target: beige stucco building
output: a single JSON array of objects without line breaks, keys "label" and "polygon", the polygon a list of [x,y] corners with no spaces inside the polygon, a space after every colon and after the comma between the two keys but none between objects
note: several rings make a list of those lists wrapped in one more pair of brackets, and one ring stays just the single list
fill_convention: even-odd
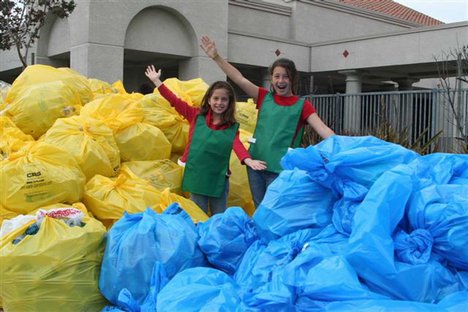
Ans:
[{"label": "beige stucco building", "polygon": [[[356,7],[337,0],[75,0],[77,5],[70,18],[50,20],[41,32],[41,36],[29,60],[36,63],[48,64],[59,67],[68,66],[90,78],[97,78],[112,83],[118,80],[123,81],[127,91],[135,91],[146,79],[144,69],[149,63],[163,69],[163,78],[176,77],[183,80],[200,77],[209,83],[226,77],[203,52],[199,46],[199,38],[203,35],[208,35],[214,39],[221,54],[237,67],[256,84],[268,84],[267,66],[279,56],[293,59],[302,74],[301,94],[347,92],[352,93],[375,90],[407,89],[422,79],[438,77],[435,58],[439,58],[446,52],[468,43],[468,22],[426,26],[394,16]],[[0,51],[0,80],[11,82],[19,74],[21,67],[15,51]]]}]

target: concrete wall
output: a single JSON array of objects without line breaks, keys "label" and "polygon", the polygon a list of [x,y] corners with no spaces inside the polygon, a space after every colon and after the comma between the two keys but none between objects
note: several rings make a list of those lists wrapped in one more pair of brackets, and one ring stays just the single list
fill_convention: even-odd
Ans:
[{"label": "concrete wall", "polygon": [[259,1],[248,2],[240,1],[239,2],[231,1],[229,7],[229,25],[229,31],[239,32],[261,36],[288,39],[292,38],[291,29],[292,9],[288,6],[273,4],[265,4]]},{"label": "concrete wall", "polygon": [[[217,32],[226,34],[227,30],[227,0],[205,1],[147,1],[78,0],[75,12],[69,17],[70,33],[70,67],[86,76],[100,79],[111,82],[124,79],[125,50],[131,50],[150,51],[156,54],[179,56],[194,58],[200,57],[197,39],[201,34]],[[204,66],[203,62],[195,60],[185,65],[184,71],[192,73],[198,73],[200,68]],[[50,39],[48,44],[55,44]],[[210,4],[203,7],[201,3]],[[220,17],[213,20],[212,16]],[[49,48],[52,52],[56,48]]]},{"label": "concrete wall", "polygon": [[[312,71],[327,71],[379,67],[383,66],[404,65],[427,63],[434,63],[435,57],[440,56],[442,52],[459,47],[464,44],[468,43],[468,22],[450,24],[439,26],[427,27],[390,33],[382,35],[343,40],[344,41],[330,42],[314,45],[311,47],[311,59]],[[348,58],[342,55],[346,49],[349,53]]]},{"label": "concrete wall", "polygon": [[[221,55],[241,68],[244,73],[257,82],[264,81],[267,67],[277,58],[276,51],[280,52],[279,56],[293,59],[300,72],[309,73],[378,67],[387,65],[427,61],[436,49],[453,44],[452,36],[462,37],[466,32],[467,26],[441,28],[439,35],[433,38],[432,31],[413,28],[414,24],[397,19],[361,10],[332,1],[302,0],[291,1],[285,0],[144,0],[133,1],[118,0],[76,0],[77,6],[72,15],[67,19],[50,20],[42,30],[36,53],[36,62],[56,66],[69,66],[87,77],[100,79],[111,83],[122,79],[130,92],[147,79],[143,74],[145,66],[152,63],[164,69],[163,73],[175,75],[185,80],[202,76],[208,83],[216,80],[225,79],[224,75],[203,52],[199,46],[199,38],[205,33],[214,39]],[[20,68],[14,52],[0,52],[0,79]],[[351,55],[344,59],[342,53],[346,48]]]},{"label": "concrete wall", "polygon": [[384,19],[379,15],[372,13],[363,14],[361,10],[357,10],[353,7],[326,1],[295,1],[294,16],[293,22],[295,31],[295,40],[312,44],[319,42],[380,34],[411,28],[408,23],[389,18]]}]

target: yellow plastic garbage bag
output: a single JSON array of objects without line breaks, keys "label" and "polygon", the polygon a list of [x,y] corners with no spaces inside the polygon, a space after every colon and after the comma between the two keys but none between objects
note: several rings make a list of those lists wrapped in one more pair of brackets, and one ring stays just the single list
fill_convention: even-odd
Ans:
[{"label": "yellow plastic garbage bag", "polygon": [[4,110],[4,115],[10,118],[24,133],[33,136],[36,140],[47,131],[53,124],[57,118],[66,117],[79,114],[81,107],[80,100],[70,87],[62,81],[53,81],[39,84],[31,84],[28,88],[24,88],[21,93],[14,97],[14,101],[10,102]]},{"label": "yellow plastic garbage bag", "polygon": [[39,207],[59,202],[69,203],[78,202],[84,192],[85,177],[73,156],[57,147],[43,142],[31,142],[26,145],[24,149],[10,155],[6,159],[0,160],[0,203],[5,209],[22,214],[26,214]]},{"label": "yellow plastic garbage bag", "polygon": [[[164,83],[172,92],[192,106],[199,107],[205,94],[209,87],[207,83],[202,80],[204,79],[198,78],[184,81],[176,78],[169,78],[164,81]],[[155,94],[160,92],[156,89],[155,89]]]},{"label": "yellow plastic garbage bag", "polygon": [[162,160],[146,161],[131,161],[122,163],[121,172],[130,176],[136,176],[147,181],[158,190],[162,191],[167,188],[173,193],[181,194],[181,187],[183,175],[183,168],[167,158]]},{"label": "yellow plastic garbage bag", "polygon": [[81,111],[81,115],[86,117],[98,119],[102,121],[113,130],[116,141],[120,151],[121,161],[140,160],[147,160],[164,159],[170,157],[171,145],[162,131],[155,127],[142,122],[144,117],[144,111],[139,102],[127,96],[120,94],[116,94],[99,98],[87,104]]},{"label": "yellow plastic garbage bag", "polygon": [[11,104],[17,101],[19,97],[23,97],[23,94],[30,88],[35,85],[41,84],[42,85],[52,82],[62,82],[69,89],[75,99],[76,97],[79,105],[83,105],[92,100],[93,96],[92,92],[89,86],[87,78],[74,71],[69,68],[55,68],[51,66],[39,64],[28,66],[13,82],[5,100],[7,103]]},{"label": "yellow plastic garbage bag", "polygon": [[112,88],[115,90],[120,94],[137,101],[141,99],[144,95],[140,93],[136,92],[128,93],[124,86],[123,82],[120,79],[112,84]]},{"label": "yellow plastic garbage bag", "polygon": [[172,147],[171,152],[183,152],[188,142],[189,126],[188,121],[177,112],[161,95],[155,93],[146,95],[141,99],[140,103],[144,111],[144,122],[152,125],[160,129],[171,143]]},{"label": "yellow plastic garbage bag", "polygon": [[57,311],[102,311],[107,302],[98,289],[98,281],[105,244],[103,239],[106,232],[105,228],[99,221],[85,216],[83,220],[84,226],[75,226],[71,227],[61,220],[49,217],[45,217],[35,235],[27,235],[17,244],[11,243],[24,232],[34,221],[21,227],[10,233],[0,241],[0,293],[5,311],[26,311],[30,312]]},{"label": "yellow plastic garbage bag", "polygon": [[25,142],[29,142],[34,141],[33,137],[29,135],[24,134],[8,117],[4,116],[0,116],[0,160],[7,158],[11,154],[18,151],[25,146]]},{"label": "yellow plastic garbage bag", "polygon": [[119,94],[110,94],[98,98],[90,102],[83,107],[80,113],[81,116],[83,116],[101,120],[116,133],[136,123],[143,121],[144,115],[143,108],[138,103],[138,102],[125,95]]},{"label": "yellow plastic garbage bag", "polygon": [[94,96],[93,99],[99,96],[107,94],[112,94],[120,92],[109,83],[108,82],[93,78],[88,78],[88,84]]},{"label": "yellow plastic garbage bag", "polygon": [[[8,220],[13,218],[17,216],[18,214],[18,213],[11,211],[10,211],[6,209],[1,205],[0,206],[0,228],[4,220]],[[1,304],[0,306],[1,308]]]},{"label": "yellow plastic garbage bag", "polygon": [[[160,202],[161,193],[148,182],[142,179],[121,173],[115,178],[110,178],[99,175],[95,176],[86,183],[85,190],[83,197],[83,202],[90,212],[108,228],[121,218],[124,212],[133,213],[143,212],[148,207],[150,207],[156,203]],[[161,213],[162,209],[157,209],[156,212]]]},{"label": "yellow plastic garbage bag", "polygon": [[240,125],[240,128],[248,132],[253,133],[255,129],[257,120],[258,112],[256,105],[253,101],[253,99],[248,99],[247,102],[236,102],[236,118]]},{"label": "yellow plastic garbage bag", "polygon": [[171,203],[177,202],[182,209],[189,215],[194,223],[202,222],[207,221],[209,217],[205,213],[196,203],[191,200],[177,194],[171,192],[167,189],[163,191],[162,190],[161,195],[160,202],[152,206],[152,209],[156,211],[161,210],[165,210]]},{"label": "yellow plastic garbage bag", "polygon": [[[252,216],[255,211],[255,207],[250,190],[246,167],[246,166],[241,164],[234,152],[231,152],[230,165],[231,175],[229,180],[230,184],[229,194],[227,204],[228,207],[234,206],[238,206],[243,208],[246,213]],[[240,128],[240,138],[242,143],[248,148],[248,138],[252,137],[251,133]]]},{"label": "yellow plastic garbage bag", "polygon": [[23,133],[9,117],[0,115],[0,136],[6,140],[7,135],[8,136],[12,136],[16,139],[17,139],[21,141],[32,141],[34,140],[32,136],[27,134]]},{"label": "yellow plastic garbage bag", "polygon": [[120,80],[116,80],[111,86],[113,89],[117,91],[117,93],[122,94],[128,94],[128,93],[125,88],[122,81]]},{"label": "yellow plastic garbage bag", "polygon": [[120,152],[111,129],[100,120],[89,118],[82,116],[73,116],[73,117],[57,119],[53,126],[44,134],[44,142],[54,145],[64,150],[73,155],[85,175],[87,180],[98,174],[110,177],[118,174],[120,167]]},{"label": "yellow plastic garbage bag", "polygon": [[119,148],[122,162],[123,161],[154,160],[169,158],[171,153],[171,144],[164,134],[161,130],[149,124],[139,122],[115,133],[116,142]]}]

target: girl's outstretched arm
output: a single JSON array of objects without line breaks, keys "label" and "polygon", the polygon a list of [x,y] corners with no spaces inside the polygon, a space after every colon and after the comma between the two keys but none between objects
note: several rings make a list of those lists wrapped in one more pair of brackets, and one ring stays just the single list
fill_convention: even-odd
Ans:
[{"label": "girl's outstretched arm", "polygon": [[252,160],[251,156],[241,141],[239,131],[236,134],[233,144],[233,149],[237,156],[239,160],[242,163],[248,166],[254,170],[263,170],[267,169],[267,164],[265,161],[257,160]]},{"label": "girl's outstretched arm", "polygon": [[214,41],[207,36],[202,36],[200,46],[209,57],[214,60],[223,72],[237,85],[250,97],[257,101],[258,91],[259,87],[254,84],[243,76],[241,72],[219,55]]},{"label": "girl's outstretched arm", "polygon": [[307,118],[307,123],[324,139],[325,139],[335,134],[320,118],[317,113],[314,113]]}]

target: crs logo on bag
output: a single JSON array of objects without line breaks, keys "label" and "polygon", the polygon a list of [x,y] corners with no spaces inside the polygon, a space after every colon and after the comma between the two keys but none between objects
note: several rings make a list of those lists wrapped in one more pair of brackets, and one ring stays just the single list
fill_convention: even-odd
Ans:
[{"label": "crs logo on bag", "polygon": [[29,178],[33,177],[37,177],[41,176],[41,172],[39,171],[37,172],[31,172],[26,174],[27,177]]}]

